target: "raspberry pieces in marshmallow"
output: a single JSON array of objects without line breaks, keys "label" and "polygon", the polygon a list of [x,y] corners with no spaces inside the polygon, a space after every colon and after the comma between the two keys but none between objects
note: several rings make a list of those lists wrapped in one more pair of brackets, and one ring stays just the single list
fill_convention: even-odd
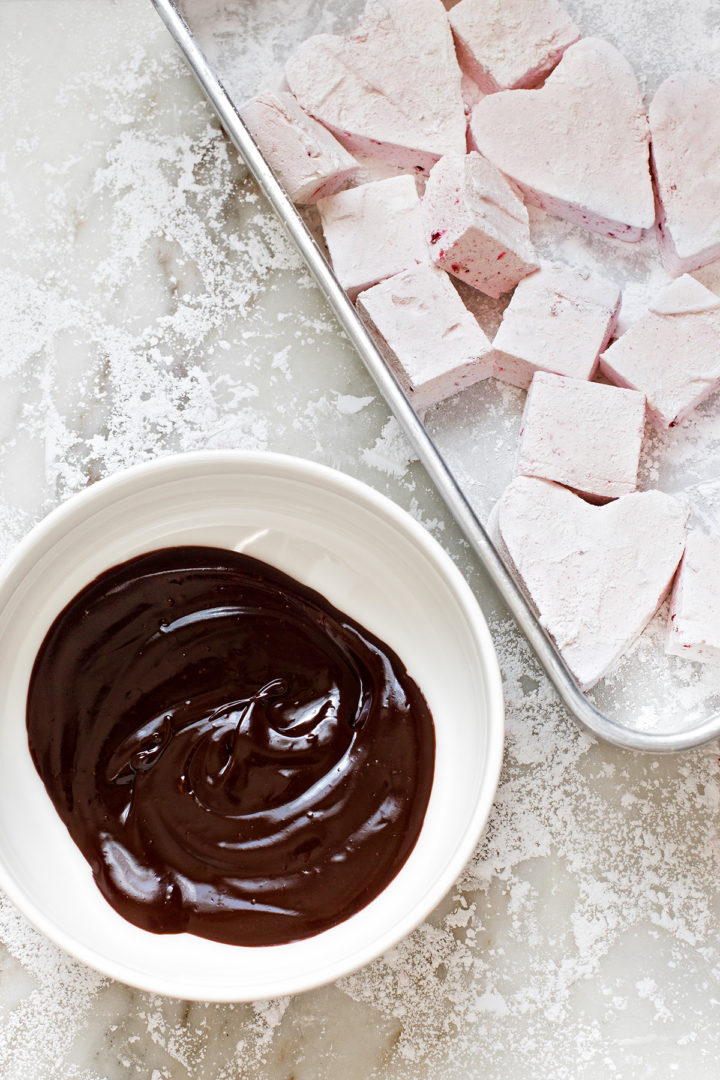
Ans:
[{"label": "raspberry pieces in marshmallow", "polygon": [[458,55],[462,67],[486,93],[507,89],[531,86],[555,66],[566,49],[581,37],[579,29],[557,0],[462,0],[447,13],[455,38]]},{"label": "raspberry pieces in marshmallow", "polygon": [[640,450],[644,432],[645,400],[643,395],[635,391],[539,372],[534,376],[528,395],[522,422],[517,462],[517,473],[554,481],[575,490],[593,502],[604,502],[635,491]]},{"label": "raspberry pieces in marshmallow", "polygon": [[527,389],[536,370],[545,370],[582,379],[592,379],[601,352],[608,343],[616,324],[621,298],[619,288],[604,279],[592,277],[559,264],[543,264],[540,270],[521,281],[503,315],[502,322],[495,339],[495,377]]},{"label": "raspberry pieces in marshmallow", "polygon": [[434,166],[428,180],[422,206],[425,234],[431,257],[435,264],[495,299],[512,288],[537,266],[537,259],[530,239],[527,209],[509,183],[490,162],[474,152],[466,155],[448,154]]},{"label": "raspberry pieces in marshmallow", "polygon": [[429,261],[423,237],[420,202],[414,177],[398,176],[366,184],[319,200],[317,204],[334,271],[351,298],[380,281],[418,263]]},{"label": "raspberry pieces in marshmallow", "polygon": [[698,75],[677,75],[661,84],[651,104],[649,116],[652,135],[652,154],[659,198],[662,205],[660,220],[661,249],[666,267],[673,275],[693,271],[720,257],[720,82]]},{"label": "raspberry pieces in marshmallow", "polygon": [[666,287],[649,307],[648,311],[600,356],[600,369],[607,378],[618,385],[639,390],[646,395],[649,419],[659,428],[671,427],[683,420],[720,385],[720,297],[688,275],[684,275]]},{"label": "raspberry pieces in marshmallow", "polygon": [[649,169],[649,129],[643,101],[634,73],[624,57],[609,43],[597,38],[584,38],[569,48],[542,88],[535,90],[511,90],[487,96],[474,108],[470,128],[476,148],[519,185],[529,202],[553,214],[599,233],[629,241],[639,241],[643,229],[651,228],[655,219],[654,197]]},{"label": "raspberry pieces in marshmallow", "polygon": [[428,171],[439,157],[450,151],[464,152],[466,145],[466,126],[461,90],[461,77],[447,16],[441,0],[368,0],[360,32],[346,38],[323,34],[306,40],[291,58],[286,69],[287,84],[304,109],[327,126],[352,153],[382,158],[404,169]]},{"label": "raspberry pieces in marshmallow", "polygon": [[326,195],[333,194],[352,179],[358,171],[358,163],[323,126],[304,113],[293,96],[288,93],[267,93],[255,97],[240,110],[240,115],[269,164],[293,201],[299,204],[309,204]]},{"label": "raspberry pieces in marshmallow", "polygon": [[718,566],[720,562],[720,538],[707,536],[693,531],[688,534],[685,552],[673,589],[665,650],[667,654],[680,656],[697,661],[720,661],[720,590],[718,586]]},{"label": "raspberry pieces in marshmallow", "polygon": [[541,624],[547,629],[583,690],[591,688],[639,636],[665,597],[684,549],[686,512],[672,496],[656,491],[629,494],[598,508],[563,487],[532,477],[518,477],[508,486],[492,514],[490,528],[498,546],[536,608]]},{"label": "raspberry pieces in marshmallow", "polygon": [[490,343],[472,314],[467,310],[447,275],[434,267],[427,265],[413,268],[391,278],[360,295],[357,302],[359,312],[413,403],[418,408],[427,407],[490,375],[492,370]]}]

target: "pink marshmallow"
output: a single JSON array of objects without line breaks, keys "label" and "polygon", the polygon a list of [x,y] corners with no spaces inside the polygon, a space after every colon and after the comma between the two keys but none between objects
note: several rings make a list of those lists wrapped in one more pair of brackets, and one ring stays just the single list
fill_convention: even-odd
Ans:
[{"label": "pink marshmallow", "polygon": [[341,284],[352,298],[378,282],[416,264],[429,261],[423,236],[420,201],[414,177],[399,176],[366,184],[319,200],[317,204],[334,271]]},{"label": "pink marshmallow", "polygon": [[555,67],[566,49],[581,37],[579,29],[557,0],[477,0],[462,0],[447,13],[455,38],[457,51],[461,66],[487,94],[506,89],[530,87]]},{"label": "pink marshmallow", "polygon": [[720,82],[698,75],[678,75],[670,78],[661,84],[651,104],[649,116],[652,135],[652,155],[658,193],[662,206],[659,224],[663,261],[670,272],[677,275],[695,270],[720,257]]},{"label": "pink marshmallow", "polygon": [[562,655],[583,690],[591,688],[635,641],[663,601],[684,550],[686,512],[676,499],[659,491],[633,492],[603,506],[593,506],[564,487],[531,477],[518,477],[506,488],[487,525],[510,569],[515,573],[538,613],[540,621],[554,639]]},{"label": "pink marshmallow", "polygon": [[430,406],[489,376],[492,368],[490,343],[472,314],[467,310],[447,275],[429,264],[410,269],[387,280],[360,295],[357,302],[358,311],[375,338],[413,404],[420,409]]},{"label": "pink marshmallow", "polygon": [[441,0],[368,0],[360,32],[347,38],[324,34],[306,40],[291,58],[286,69],[287,84],[305,110],[325,124],[352,153],[380,157],[404,169],[427,172],[438,158],[449,151],[464,152],[466,143],[465,119],[461,90],[461,77],[447,16]]},{"label": "pink marshmallow", "polygon": [[436,265],[490,296],[497,297],[513,288],[519,280],[536,268],[537,260],[530,238],[527,210],[507,180],[485,159],[475,152],[466,155],[448,154],[434,167],[428,180],[422,206],[425,231],[431,258]]},{"label": "pink marshmallow", "polygon": [[718,585],[718,566],[720,562],[720,538],[707,536],[695,531],[688,533],[685,553],[676,578],[671,600],[665,651],[670,655],[681,656],[691,660],[717,662],[720,658],[720,589]]},{"label": "pink marshmallow", "polygon": [[529,386],[535,372],[543,370],[570,376],[577,379],[591,379],[595,371],[599,355],[606,346],[615,327],[620,304],[620,290],[608,281],[581,273],[559,264],[543,264],[540,270],[520,282],[505,312],[494,342],[495,358],[495,375],[498,379],[525,388]]},{"label": "pink marshmallow", "polygon": [[469,118],[475,105],[486,96],[477,84],[467,75],[463,72],[461,83],[461,93],[466,117]]},{"label": "pink marshmallow", "polygon": [[646,395],[649,419],[659,428],[672,427],[683,420],[720,385],[720,297],[688,275],[684,275],[665,288],[650,306],[647,312],[600,356],[600,369],[609,380],[620,386],[639,390]]},{"label": "pink marshmallow", "polygon": [[522,422],[517,462],[517,473],[554,481],[570,488],[593,502],[606,502],[635,491],[640,450],[644,432],[645,397],[637,392],[538,371],[534,377],[528,395]]},{"label": "pink marshmallow", "polygon": [[606,41],[587,37],[570,46],[542,88],[535,90],[511,90],[486,96],[473,110],[470,133],[476,148],[519,185],[529,203],[599,233],[629,241],[639,241],[643,229],[651,228],[656,217],[648,156],[649,132],[643,100],[634,73],[624,57]]},{"label": "pink marshmallow", "polygon": [[358,171],[358,163],[323,126],[304,113],[293,96],[287,93],[272,93],[266,92],[249,101],[240,111],[240,115],[266,159],[294,203],[313,204],[318,198],[335,193],[354,178]]}]

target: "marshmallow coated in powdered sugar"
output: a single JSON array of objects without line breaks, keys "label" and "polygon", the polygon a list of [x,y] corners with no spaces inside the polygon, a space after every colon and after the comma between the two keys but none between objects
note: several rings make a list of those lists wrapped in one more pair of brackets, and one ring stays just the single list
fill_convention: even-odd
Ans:
[{"label": "marshmallow coated in powdered sugar", "polygon": [[266,92],[257,96],[241,108],[240,115],[266,159],[287,192],[292,201],[298,204],[309,204],[324,196],[332,194],[355,177],[360,166],[328,130],[305,113],[291,94]]},{"label": "marshmallow coated in powdered sugar", "polygon": [[496,298],[513,288],[517,282],[537,267],[537,259],[530,237],[527,211],[522,201],[505,177],[488,161],[475,151],[466,155],[449,153],[434,166],[428,179],[422,205],[425,234],[431,259],[436,265],[490,296]]},{"label": "marshmallow coated in powdered sugar", "polygon": [[485,97],[486,95],[474,81],[467,74],[463,73],[461,83],[461,91],[466,117],[469,118],[475,105]]},{"label": "marshmallow coated in powdered sugar", "polygon": [[488,527],[499,549],[535,607],[542,625],[548,630],[583,691],[591,688],[635,641],[655,613],[666,594],[684,550],[686,511],[672,496],[656,491],[629,494],[603,506],[593,506],[566,488],[537,478],[518,477],[508,486],[494,510]]},{"label": "marshmallow coated in powdered sugar", "polygon": [[304,42],[290,59],[286,68],[287,84],[304,109],[327,126],[352,153],[380,157],[407,170],[428,171],[440,156],[451,151],[464,152],[466,145],[466,122],[461,91],[461,77],[447,16],[441,0],[368,0],[359,33],[348,37],[321,34]]},{"label": "marshmallow coated in powdered sugar", "polygon": [[691,660],[719,662],[720,658],[720,588],[718,584],[718,567],[720,563],[720,537],[711,537],[692,530],[687,537],[685,553],[676,578],[671,598],[665,650],[667,654],[681,656]]},{"label": "marshmallow coated in powdered sugar", "polygon": [[566,49],[580,38],[580,30],[557,0],[461,0],[447,13],[455,38],[460,65],[486,93],[531,86],[555,66]]},{"label": "marshmallow coated in powdered sugar", "polygon": [[429,261],[423,235],[420,202],[414,177],[403,175],[362,185],[319,200],[317,205],[334,272],[351,298],[380,281],[418,263]]},{"label": "marshmallow coated in powdered sugar", "polygon": [[607,344],[615,328],[621,300],[620,288],[604,279],[554,263],[543,263],[538,271],[526,277],[519,283],[504,314],[494,341],[495,359],[495,377],[526,389],[538,369],[582,379],[591,379],[596,369],[598,357]]},{"label": "marshmallow coated in powdered sugar", "polygon": [[652,135],[652,156],[661,206],[660,227],[662,259],[670,273],[680,274],[697,269],[720,257],[720,81],[694,74],[672,76],[660,85],[650,107],[649,116]]},{"label": "marshmallow coated in powdered sugar", "polygon": [[665,288],[653,302],[646,313],[600,356],[600,370],[614,384],[642,391],[646,396],[649,418],[656,427],[665,428],[681,422],[720,385],[720,297],[688,275],[683,275]]},{"label": "marshmallow coated in powdered sugar", "polygon": [[631,241],[639,240],[643,229],[651,228],[656,217],[649,166],[649,129],[643,101],[633,70],[623,56],[609,43],[599,38],[584,38],[570,47],[540,90],[511,90],[486,96],[473,110],[470,128],[473,144],[521,187],[528,202],[593,231]]},{"label": "marshmallow coated in powdered sugar", "polygon": [[446,398],[492,374],[491,345],[474,316],[469,312],[446,274],[429,264],[406,270],[359,295],[357,309],[415,406],[423,409]]},{"label": "marshmallow coated in powdered sugar", "polygon": [[519,474],[550,480],[568,487],[594,502],[604,502],[635,492],[639,457],[644,432],[645,400],[643,395],[634,391],[542,372],[537,372],[528,392],[521,428],[516,469]]}]

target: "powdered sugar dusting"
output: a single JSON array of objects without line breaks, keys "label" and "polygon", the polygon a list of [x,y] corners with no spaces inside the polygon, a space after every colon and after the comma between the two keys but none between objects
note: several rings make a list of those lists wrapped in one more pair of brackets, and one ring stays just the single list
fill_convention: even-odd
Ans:
[{"label": "powdered sugar dusting", "polygon": [[97,1073],[68,1064],[69,1053],[80,1029],[86,1020],[103,979],[96,972],[73,962],[42,936],[30,928],[5,898],[0,900],[0,935],[10,957],[19,963],[29,984],[18,1002],[6,1001],[4,992],[0,997],[2,1024],[0,1035],[0,1075],[17,1080],[34,1080],[41,1076],[46,1080],[65,1078],[69,1080],[96,1080]]},{"label": "powdered sugar dusting", "polygon": [[[528,653],[507,625],[492,625],[503,663],[508,714],[508,740],[505,769],[486,837],[452,895],[427,925],[372,968],[343,982],[349,993],[387,1008],[404,1022],[396,1075],[405,1077],[486,1075],[493,1078],[521,1075],[567,1077],[633,1074],[643,1059],[642,1042],[634,1049],[631,1035],[658,1023],[666,1035],[668,1064],[711,1062],[692,1040],[695,1002],[682,1000],[683,980],[672,973],[700,948],[708,976],[718,970],[719,950],[708,938],[718,925],[713,895],[717,868],[717,829],[710,823],[688,835],[680,822],[698,813],[713,814],[720,796],[716,755],[701,751],[678,765],[612,754],[571,727]],[[667,966],[663,992],[648,993],[647,971],[660,951]],[[622,950],[628,950],[633,962],[625,963]]]}]

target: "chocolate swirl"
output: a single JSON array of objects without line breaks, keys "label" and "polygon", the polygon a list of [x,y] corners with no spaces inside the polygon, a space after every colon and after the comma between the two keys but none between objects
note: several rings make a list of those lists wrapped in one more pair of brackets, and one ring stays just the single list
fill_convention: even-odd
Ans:
[{"label": "chocolate swirl", "polygon": [[108,901],[127,919],[148,930],[163,933],[187,932],[229,943],[263,946],[303,938],[337,924],[370,902],[398,872],[416,842],[428,803],[434,766],[434,731],[427,704],[395,653],[313,591],[279,571],[245,555],[217,548],[169,548],[135,558],[101,575],[77,595],[55,621],[38,653],[28,693],[27,722],[30,752],[51,799]]}]

